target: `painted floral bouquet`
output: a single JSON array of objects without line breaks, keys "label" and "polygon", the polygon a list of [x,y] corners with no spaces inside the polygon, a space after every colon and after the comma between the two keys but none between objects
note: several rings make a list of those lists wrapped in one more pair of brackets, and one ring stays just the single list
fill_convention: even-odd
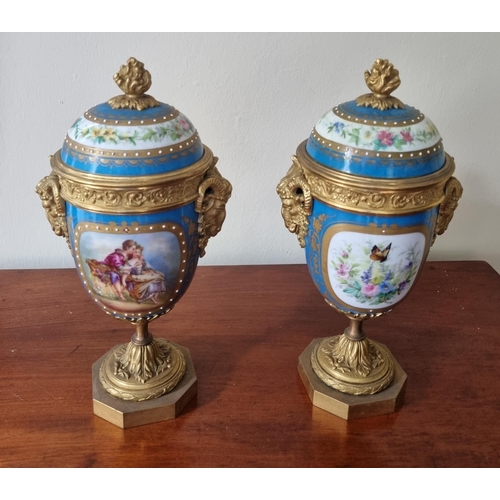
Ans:
[{"label": "painted floral bouquet", "polygon": [[420,266],[420,252],[413,246],[405,250],[397,255],[394,247],[390,255],[391,243],[376,246],[367,241],[367,244],[360,247],[358,252],[352,252],[352,245],[344,245],[330,263],[334,270],[333,275],[340,290],[359,304],[364,304],[368,306],[389,305],[398,301],[408,292]]}]

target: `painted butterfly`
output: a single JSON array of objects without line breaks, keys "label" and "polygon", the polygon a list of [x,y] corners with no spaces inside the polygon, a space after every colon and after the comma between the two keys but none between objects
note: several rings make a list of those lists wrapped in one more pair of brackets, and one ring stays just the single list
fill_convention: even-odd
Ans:
[{"label": "painted butterfly", "polygon": [[389,252],[391,248],[392,243],[390,243],[382,250],[376,245],[373,246],[371,252],[370,259],[375,261],[384,262],[388,257]]}]

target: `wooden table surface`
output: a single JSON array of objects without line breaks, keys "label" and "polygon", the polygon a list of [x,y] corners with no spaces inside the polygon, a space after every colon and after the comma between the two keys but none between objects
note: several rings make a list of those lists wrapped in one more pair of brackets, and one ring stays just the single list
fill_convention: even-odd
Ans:
[{"label": "wooden table surface", "polygon": [[0,467],[499,467],[500,458],[500,277],[486,262],[468,261],[464,262],[428,262],[410,297],[386,316],[366,322],[366,336],[387,345],[408,375],[405,403],[397,413],[348,422],[312,406],[297,372],[298,357],[313,339],[342,333],[348,321],[326,304],[312,282],[305,265],[199,267],[191,287],[172,312],[151,324],[151,333],[190,348],[198,379],[198,395],[177,419],[124,430],[92,414],[91,366],[114,345],[129,341],[133,328],[104,314],[88,297],[73,270],[0,270]]}]

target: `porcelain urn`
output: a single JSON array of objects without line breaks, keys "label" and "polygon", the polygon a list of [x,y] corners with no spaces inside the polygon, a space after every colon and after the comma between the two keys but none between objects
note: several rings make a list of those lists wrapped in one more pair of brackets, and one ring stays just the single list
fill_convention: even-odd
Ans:
[{"label": "porcelain urn", "polygon": [[430,119],[416,108],[404,104],[391,94],[400,84],[399,72],[387,60],[379,59],[364,76],[370,93],[333,107],[319,119],[307,140],[300,144],[292,160],[292,166],[277,188],[282,204],[282,214],[286,227],[296,235],[301,246],[305,248],[307,265],[313,282],[329,305],[349,318],[350,323],[343,334],[315,341],[301,361],[302,378],[313,395],[313,384],[331,403],[324,408],[345,418],[351,418],[352,408],[364,401],[378,408],[375,412],[388,412],[383,393],[390,390],[393,402],[400,398],[406,377],[386,346],[366,338],[362,327],[364,320],[385,314],[406,298],[415,285],[435,238],[446,230],[462,193],[462,187],[453,175],[455,168],[454,159],[446,153],[440,134]]},{"label": "porcelain urn", "polygon": [[151,84],[151,76],[142,63],[131,57],[113,78],[123,93],[89,109],[75,121],[67,133],[62,148],[50,158],[52,172],[39,183],[36,189],[54,233],[65,238],[72,253],[81,282],[91,300],[107,314],[135,325],[135,332],[130,343],[117,346],[100,362],[97,387],[113,405],[117,400],[138,402],[156,399],[173,390],[188,376],[196,382],[187,350],[166,340],[153,338],[147,327],[150,322],[170,311],[187,290],[210,237],[216,236],[224,221],[226,204],[231,194],[231,184],[216,170],[217,159],[201,139],[194,125],[181,111],[146,94]]}]

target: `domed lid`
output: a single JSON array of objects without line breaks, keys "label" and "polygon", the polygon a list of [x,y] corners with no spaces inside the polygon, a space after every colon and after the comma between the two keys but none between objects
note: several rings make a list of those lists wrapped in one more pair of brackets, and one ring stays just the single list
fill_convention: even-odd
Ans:
[{"label": "domed lid", "polygon": [[89,109],[81,117],[77,119],[68,132],[61,150],[61,159],[67,165],[79,171],[112,176],[140,176],[166,173],[187,167],[199,160],[203,155],[204,148],[195,128],[188,118],[172,106],[159,102],[153,97],[145,94],[151,85],[151,76],[142,63],[131,57],[114,76],[115,81],[124,93]]},{"label": "domed lid", "polygon": [[406,178],[426,175],[441,169],[445,162],[445,153],[439,133],[431,121],[418,110],[404,104],[398,99],[390,95],[400,84],[399,73],[388,60],[377,59],[370,72],[365,70],[365,81],[372,93],[362,95],[355,100],[343,103],[326,112],[313,129],[306,145],[306,151],[317,162],[329,168],[361,176],[380,178]]}]

